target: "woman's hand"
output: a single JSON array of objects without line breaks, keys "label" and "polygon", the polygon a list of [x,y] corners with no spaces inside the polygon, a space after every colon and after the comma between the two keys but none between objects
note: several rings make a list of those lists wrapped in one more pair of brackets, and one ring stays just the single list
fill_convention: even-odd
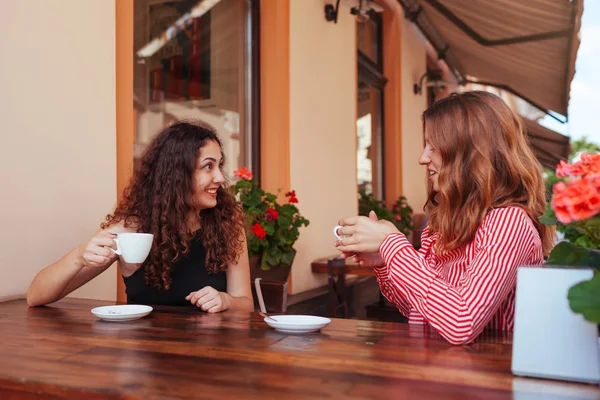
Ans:
[{"label": "woman's hand", "polygon": [[106,270],[119,257],[109,249],[115,245],[113,239],[117,237],[116,233],[127,231],[121,225],[115,225],[103,230],[97,231],[88,242],[72,249],[59,260],[43,269],[36,275],[27,291],[27,302],[29,306],[37,306],[51,303],[60,299],[91,280]]},{"label": "woman's hand", "polygon": [[83,267],[106,267],[113,263],[119,257],[111,249],[115,244],[113,239],[117,238],[117,235],[106,230],[100,230],[85,244],[79,247],[79,261]]},{"label": "woman's hand", "polygon": [[189,301],[194,305],[209,313],[215,313],[224,311],[228,309],[230,305],[230,302],[227,294],[218,291],[209,285],[199,290],[191,293],[184,299]]},{"label": "woman's hand", "polygon": [[379,267],[384,265],[384,262],[379,252],[366,252],[362,253],[355,253],[357,254],[349,253],[342,253],[341,258],[351,258],[354,262],[358,263],[362,267]]},{"label": "woman's hand", "polygon": [[338,222],[343,227],[338,229],[339,236],[347,236],[342,240],[335,241],[337,249],[345,253],[372,253],[379,252],[379,248],[388,235],[394,233],[399,233],[398,229],[390,222],[385,220],[378,220],[374,211],[370,211],[369,217],[360,216],[347,218]]}]

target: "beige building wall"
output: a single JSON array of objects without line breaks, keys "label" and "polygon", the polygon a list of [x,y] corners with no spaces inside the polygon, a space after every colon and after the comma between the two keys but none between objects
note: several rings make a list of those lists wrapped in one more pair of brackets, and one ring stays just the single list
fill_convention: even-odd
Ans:
[{"label": "beige building wall", "polygon": [[[0,52],[2,59],[0,66],[0,130],[1,134],[0,159],[0,222],[0,277],[0,300],[24,296],[30,281],[41,268],[55,261],[72,248],[86,240],[95,232],[104,216],[114,205],[116,197],[115,70],[115,2],[106,0],[63,0],[39,1],[0,1]],[[73,293],[78,297],[115,299],[116,285],[114,269]]]},{"label": "beige building wall", "polygon": [[403,193],[415,213],[422,213],[425,202],[427,198],[425,168],[418,165],[418,160],[423,148],[422,127],[421,115],[427,106],[427,97],[425,91],[420,95],[413,93],[413,86],[426,71],[426,41],[415,25],[403,18],[401,32],[401,55],[402,137]]},{"label": "beige building wall", "polygon": [[347,8],[341,7],[337,24],[325,21],[322,0],[291,0],[290,9],[290,151],[291,187],[296,191],[299,201],[299,209],[310,221],[309,227],[303,228],[295,247],[298,252],[292,270],[292,291],[298,293],[325,284],[325,277],[312,274],[310,264],[315,258],[337,254],[332,229],[340,218],[356,215],[358,211],[356,169],[356,87],[357,83],[356,64],[355,20]]}]

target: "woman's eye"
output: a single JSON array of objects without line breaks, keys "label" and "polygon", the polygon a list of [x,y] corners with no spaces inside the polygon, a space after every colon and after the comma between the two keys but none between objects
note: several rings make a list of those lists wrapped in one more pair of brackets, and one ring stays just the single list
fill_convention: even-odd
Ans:
[{"label": "woman's eye", "polygon": [[204,166],[203,169],[207,170],[211,170],[212,168],[212,164],[208,164]]}]

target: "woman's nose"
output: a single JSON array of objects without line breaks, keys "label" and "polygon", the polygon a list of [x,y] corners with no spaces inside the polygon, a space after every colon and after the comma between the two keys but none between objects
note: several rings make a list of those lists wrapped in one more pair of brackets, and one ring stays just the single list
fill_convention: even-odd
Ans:
[{"label": "woman's nose", "polygon": [[421,165],[425,165],[429,164],[431,160],[430,159],[426,153],[427,152],[423,151],[420,156],[418,162]]},{"label": "woman's nose", "polygon": [[224,175],[221,169],[217,169],[217,170],[213,179],[213,181],[217,183],[221,183],[225,180]]}]

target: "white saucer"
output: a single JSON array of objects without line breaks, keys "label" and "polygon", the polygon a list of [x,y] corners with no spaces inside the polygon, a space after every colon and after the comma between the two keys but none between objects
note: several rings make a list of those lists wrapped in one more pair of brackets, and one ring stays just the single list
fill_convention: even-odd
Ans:
[{"label": "white saucer", "polygon": [[142,318],[149,314],[153,309],[152,307],[145,305],[116,305],[112,306],[105,306],[93,308],[91,311],[97,317],[107,321],[130,321]]},{"label": "white saucer", "polygon": [[332,321],[329,318],[305,315],[277,315],[272,318],[268,317],[263,319],[267,324],[278,331],[286,333],[307,333],[316,332],[325,327]]}]

